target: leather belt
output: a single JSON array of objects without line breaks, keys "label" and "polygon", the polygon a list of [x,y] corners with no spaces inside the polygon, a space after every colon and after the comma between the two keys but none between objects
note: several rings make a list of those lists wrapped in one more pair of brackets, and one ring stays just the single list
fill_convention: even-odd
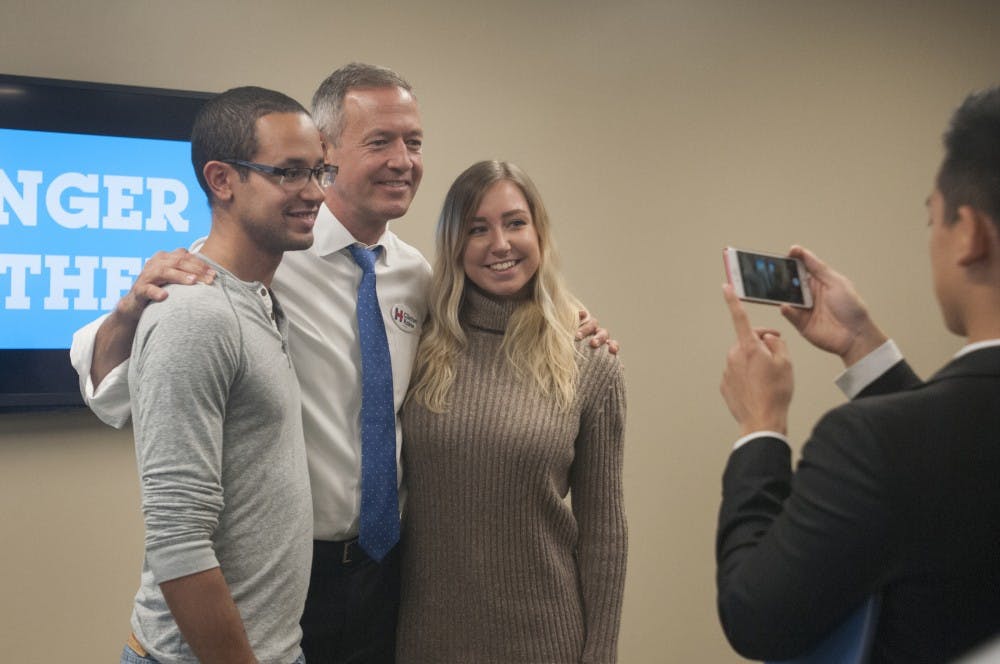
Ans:
[{"label": "leather belt", "polygon": [[135,653],[142,657],[148,657],[148,653],[140,643],[134,634],[130,632],[127,642],[128,647],[132,649]]},{"label": "leather belt", "polygon": [[343,566],[350,566],[371,559],[360,546],[358,538],[341,541],[314,540],[314,553],[316,558],[320,558],[325,562],[339,564]]}]

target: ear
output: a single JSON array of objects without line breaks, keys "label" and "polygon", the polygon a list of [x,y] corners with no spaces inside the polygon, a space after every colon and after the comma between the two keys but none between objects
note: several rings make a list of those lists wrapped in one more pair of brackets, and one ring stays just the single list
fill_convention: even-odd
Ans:
[{"label": "ear", "polygon": [[338,165],[339,163],[339,149],[336,141],[324,133],[321,133],[321,138],[324,155],[324,163]]},{"label": "ear", "polygon": [[219,161],[208,161],[203,168],[203,174],[206,182],[213,195],[213,198],[220,201],[227,201],[231,199],[233,194],[232,185],[232,179],[239,176],[232,167]]},{"label": "ear", "polygon": [[958,208],[955,221],[951,231],[957,235],[957,253],[956,258],[959,265],[967,267],[979,261],[989,258],[990,254],[996,252],[996,231],[991,217],[970,205],[963,205]]}]

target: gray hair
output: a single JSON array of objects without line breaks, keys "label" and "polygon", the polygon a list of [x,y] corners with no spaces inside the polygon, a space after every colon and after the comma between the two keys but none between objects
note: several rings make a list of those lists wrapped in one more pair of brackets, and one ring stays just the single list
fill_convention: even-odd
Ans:
[{"label": "gray hair", "polygon": [[312,115],[325,140],[336,145],[343,130],[343,101],[349,91],[355,89],[373,89],[398,87],[412,94],[412,86],[402,77],[392,70],[382,66],[353,62],[334,71],[320,84],[312,99]]}]

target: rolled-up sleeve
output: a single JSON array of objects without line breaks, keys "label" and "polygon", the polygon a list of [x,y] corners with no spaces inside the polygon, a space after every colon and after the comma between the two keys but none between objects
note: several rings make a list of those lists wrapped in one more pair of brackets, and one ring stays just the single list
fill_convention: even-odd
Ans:
[{"label": "rolled-up sleeve", "polygon": [[128,381],[129,361],[127,360],[113,369],[101,382],[95,391],[91,378],[91,371],[95,341],[98,329],[107,317],[105,315],[74,332],[70,353],[71,364],[78,373],[80,390],[84,402],[102,422],[116,428],[123,428],[131,416],[131,410]]}]

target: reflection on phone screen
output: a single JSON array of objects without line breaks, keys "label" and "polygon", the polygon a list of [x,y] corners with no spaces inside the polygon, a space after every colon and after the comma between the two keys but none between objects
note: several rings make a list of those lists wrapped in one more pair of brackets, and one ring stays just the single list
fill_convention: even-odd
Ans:
[{"label": "reflection on phone screen", "polygon": [[738,256],[745,297],[780,301],[803,305],[802,286],[794,259],[770,256],[739,251]]}]

